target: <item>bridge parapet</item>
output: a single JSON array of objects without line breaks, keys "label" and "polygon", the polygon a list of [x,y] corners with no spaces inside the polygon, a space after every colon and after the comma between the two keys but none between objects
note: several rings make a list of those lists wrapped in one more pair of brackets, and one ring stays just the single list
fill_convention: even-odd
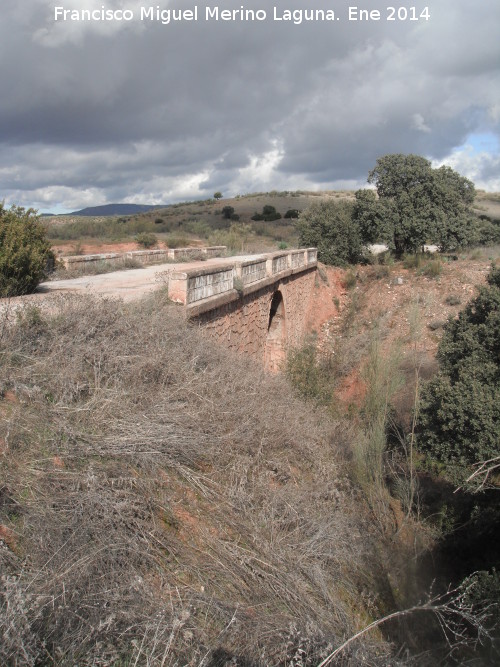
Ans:
[{"label": "bridge parapet", "polygon": [[259,257],[256,259],[236,262],[234,266],[235,270],[235,277],[240,279],[243,286],[251,284],[266,278],[267,274],[266,264],[267,262],[266,258]]},{"label": "bridge parapet", "polygon": [[276,252],[278,253],[273,253],[268,256],[268,261],[267,265],[268,275],[273,276],[280,273],[288,268],[289,264],[289,252]]},{"label": "bridge parapet", "polygon": [[317,252],[315,248],[287,251],[283,251],[258,255],[251,259],[230,258],[226,264],[222,265],[187,269],[183,271],[174,271],[169,276],[169,298],[173,301],[188,306],[199,305],[201,309],[201,303],[214,297],[225,297],[225,301],[237,299],[242,292],[247,294],[292,274],[314,268],[317,263]]},{"label": "bridge parapet", "polygon": [[309,250],[306,251],[302,250],[299,250],[290,252],[290,264],[291,268],[297,268],[308,264]]},{"label": "bridge parapet", "polygon": [[307,250],[307,263],[310,264],[316,264],[317,262],[317,248],[310,248],[308,249]]}]

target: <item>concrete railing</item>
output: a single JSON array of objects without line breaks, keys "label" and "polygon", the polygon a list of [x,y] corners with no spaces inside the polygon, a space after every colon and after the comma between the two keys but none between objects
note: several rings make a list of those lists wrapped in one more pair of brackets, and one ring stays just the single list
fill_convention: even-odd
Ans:
[{"label": "concrete railing", "polygon": [[254,260],[240,261],[235,263],[234,268],[236,278],[241,280],[242,285],[248,285],[264,279],[267,275],[266,268],[266,264],[267,260],[264,258],[258,258]]},{"label": "concrete railing", "polygon": [[184,259],[195,260],[201,260],[209,258],[218,257],[224,254],[226,250],[226,246],[207,247],[195,248],[191,247],[170,249],[170,248],[130,251],[123,253],[104,253],[85,255],[70,256],[61,258],[67,268],[78,268],[93,265],[104,262],[107,264],[116,265],[118,269],[125,264],[127,260],[133,260],[145,265],[170,260],[180,260]]},{"label": "concrete railing", "polygon": [[238,257],[230,258],[226,264],[213,267],[204,267],[189,269],[185,271],[175,271],[169,274],[168,281],[169,298],[173,301],[187,305],[213,297],[225,294],[231,295],[235,298],[242,292],[251,292],[268,283],[298,272],[314,268],[317,264],[317,252],[315,248],[309,248],[258,255],[253,259],[238,260]]}]

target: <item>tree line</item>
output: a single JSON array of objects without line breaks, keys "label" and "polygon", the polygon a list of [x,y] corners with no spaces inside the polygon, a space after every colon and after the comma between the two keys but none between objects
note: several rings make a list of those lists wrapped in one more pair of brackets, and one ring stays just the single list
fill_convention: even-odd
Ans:
[{"label": "tree line", "polygon": [[471,207],[475,197],[475,185],[449,167],[433,168],[429,160],[417,155],[391,154],[378,159],[374,168],[369,172],[368,181],[376,189],[361,189],[355,192],[355,202],[341,202],[325,201],[314,204],[301,214],[297,223],[300,245],[318,247],[318,258],[326,264],[343,265],[360,261],[366,245],[383,242],[398,258],[407,253],[414,254],[423,252],[425,244],[436,244],[441,252],[453,251],[482,242],[500,240],[500,227],[476,216]]}]

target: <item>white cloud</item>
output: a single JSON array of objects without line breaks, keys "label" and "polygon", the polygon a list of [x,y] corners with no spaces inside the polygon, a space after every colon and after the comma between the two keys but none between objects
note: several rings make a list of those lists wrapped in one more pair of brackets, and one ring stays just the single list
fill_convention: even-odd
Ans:
[{"label": "white cloud", "polygon": [[426,124],[423,116],[419,113],[415,113],[412,118],[412,126],[417,130],[421,132],[427,133],[431,133],[431,128]]},{"label": "white cloud", "polygon": [[473,182],[477,188],[492,191],[500,192],[500,155],[476,150],[471,144],[466,144],[453,151],[450,155],[443,159],[433,163],[433,166],[438,167],[444,165],[449,166]]}]

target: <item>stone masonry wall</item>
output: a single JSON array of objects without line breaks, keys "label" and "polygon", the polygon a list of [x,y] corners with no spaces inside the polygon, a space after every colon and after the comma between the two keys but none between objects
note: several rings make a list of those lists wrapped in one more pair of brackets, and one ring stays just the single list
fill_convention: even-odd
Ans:
[{"label": "stone masonry wall", "polygon": [[274,293],[279,290],[283,297],[285,312],[285,347],[293,347],[299,345],[304,335],[307,308],[314,286],[316,272],[315,267],[297,274],[291,275],[252,293],[193,318],[192,321],[199,323],[208,334],[235,351],[245,353],[264,362],[271,303]]}]

